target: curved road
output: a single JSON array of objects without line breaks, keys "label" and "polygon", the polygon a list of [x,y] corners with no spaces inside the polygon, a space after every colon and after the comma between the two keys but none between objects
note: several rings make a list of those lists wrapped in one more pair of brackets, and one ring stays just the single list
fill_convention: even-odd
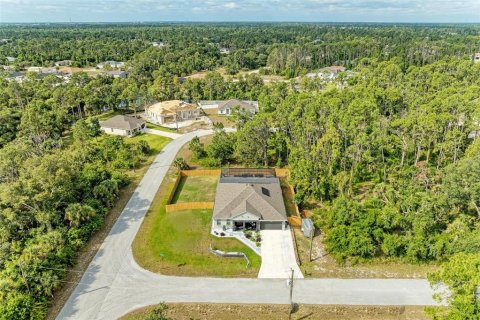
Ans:
[{"label": "curved road", "polygon": [[[162,276],[143,269],[134,261],[131,250],[131,245],[147,211],[168,169],[181,147],[195,136],[203,136],[213,133],[209,130],[201,130],[183,135],[170,142],[158,155],[145,175],[70,297],[56,319],[92,320],[97,319],[115,319],[136,308],[162,302],[262,303],[289,304],[289,289],[285,279],[234,279],[199,277],[194,278],[186,277]],[[390,305],[434,305],[438,304],[432,299],[432,290],[426,280],[383,279],[302,279],[294,281],[294,302],[310,304]]]}]

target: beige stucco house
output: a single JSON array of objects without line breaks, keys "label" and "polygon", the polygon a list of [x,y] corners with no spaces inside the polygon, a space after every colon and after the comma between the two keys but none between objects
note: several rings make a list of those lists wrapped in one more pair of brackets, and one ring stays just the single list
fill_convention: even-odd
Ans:
[{"label": "beige stucco house", "polygon": [[201,116],[201,110],[196,105],[192,104],[179,100],[171,100],[157,103],[149,107],[145,110],[145,114],[151,122],[159,124],[164,124],[168,122],[177,122],[188,120],[192,120],[196,119]]}]

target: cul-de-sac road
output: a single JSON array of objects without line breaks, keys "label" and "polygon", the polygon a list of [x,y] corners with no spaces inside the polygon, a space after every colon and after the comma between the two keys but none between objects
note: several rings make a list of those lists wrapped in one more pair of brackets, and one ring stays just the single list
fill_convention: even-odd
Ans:
[{"label": "cul-de-sac road", "polygon": [[[201,136],[211,134],[207,129],[178,136],[166,146],[156,158],[142,180],[72,294],[56,319],[92,320],[97,319],[115,319],[136,308],[162,302],[262,303],[281,304],[289,304],[289,288],[285,279],[233,279],[198,277],[193,278],[185,277],[163,276],[144,270],[134,261],[131,249],[131,245],[147,211],[161,183],[181,146],[192,139],[196,135]],[[432,290],[426,280],[386,279],[300,279],[295,281],[293,299],[296,303],[315,304],[384,305],[437,305],[432,296]]]}]

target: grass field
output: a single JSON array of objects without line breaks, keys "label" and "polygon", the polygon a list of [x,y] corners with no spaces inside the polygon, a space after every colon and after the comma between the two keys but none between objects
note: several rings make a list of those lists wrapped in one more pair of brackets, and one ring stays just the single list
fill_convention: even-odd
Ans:
[{"label": "grass field", "polygon": [[146,124],[148,129],[154,129],[167,132],[171,132],[175,133],[177,131],[174,129],[170,129],[172,128],[165,127],[148,122]]},{"label": "grass field", "polygon": [[[156,196],[132,245],[134,257],[141,266],[153,272],[169,275],[200,276],[256,277],[261,263],[261,258],[251,250],[236,239],[230,238],[219,238],[211,236],[210,233],[212,210],[188,210],[178,211],[166,214],[165,209],[166,196],[173,186],[173,182],[175,178],[175,170],[171,168],[160,189]],[[218,249],[226,251],[240,251],[246,253],[251,262],[251,266],[246,268],[245,259],[235,258],[220,258],[207,251],[210,244]]]},{"label": "grass field", "polygon": [[194,202],[210,202],[214,201],[216,188],[218,181],[218,176],[193,176],[191,177],[183,177],[180,182],[177,188],[174,196],[171,203]]},{"label": "grass field", "polygon": [[[237,304],[177,303],[167,303],[168,308],[165,313],[166,317],[173,320],[207,319],[226,320],[234,319],[239,320],[245,320],[288,319],[289,305],[243,304]],[[424,312],[424,307],[420,306],[358,306],[336,305],[305,305],[301,304],[296,306],[291,318],[294,320],[345,320],[350,319],[373,320],[425,320],[430,318]],[[119,320],[143,320],[150,316],[156,306],[150,306],[130,312]]]},{"label": "grass field", "polygon": [[151,149],[151,154],[154,155],[158,154],[167,143],[171,141],[171,139],[166,137],[151,134],[145,133],[130,138],[126,138],[127,143],[128,142],[137,142],[141,140],[145,140],[147,142]]}]

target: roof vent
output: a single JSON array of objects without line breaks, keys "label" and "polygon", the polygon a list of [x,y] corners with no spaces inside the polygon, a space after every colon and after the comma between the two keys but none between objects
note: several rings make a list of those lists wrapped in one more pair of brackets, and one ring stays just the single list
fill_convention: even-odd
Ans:
[{"label": "roof vent", "polygon": [[267,196],[270,196],[270,192],[267,188],[263,187],[261,188],[262,194],[263,194]]}]

